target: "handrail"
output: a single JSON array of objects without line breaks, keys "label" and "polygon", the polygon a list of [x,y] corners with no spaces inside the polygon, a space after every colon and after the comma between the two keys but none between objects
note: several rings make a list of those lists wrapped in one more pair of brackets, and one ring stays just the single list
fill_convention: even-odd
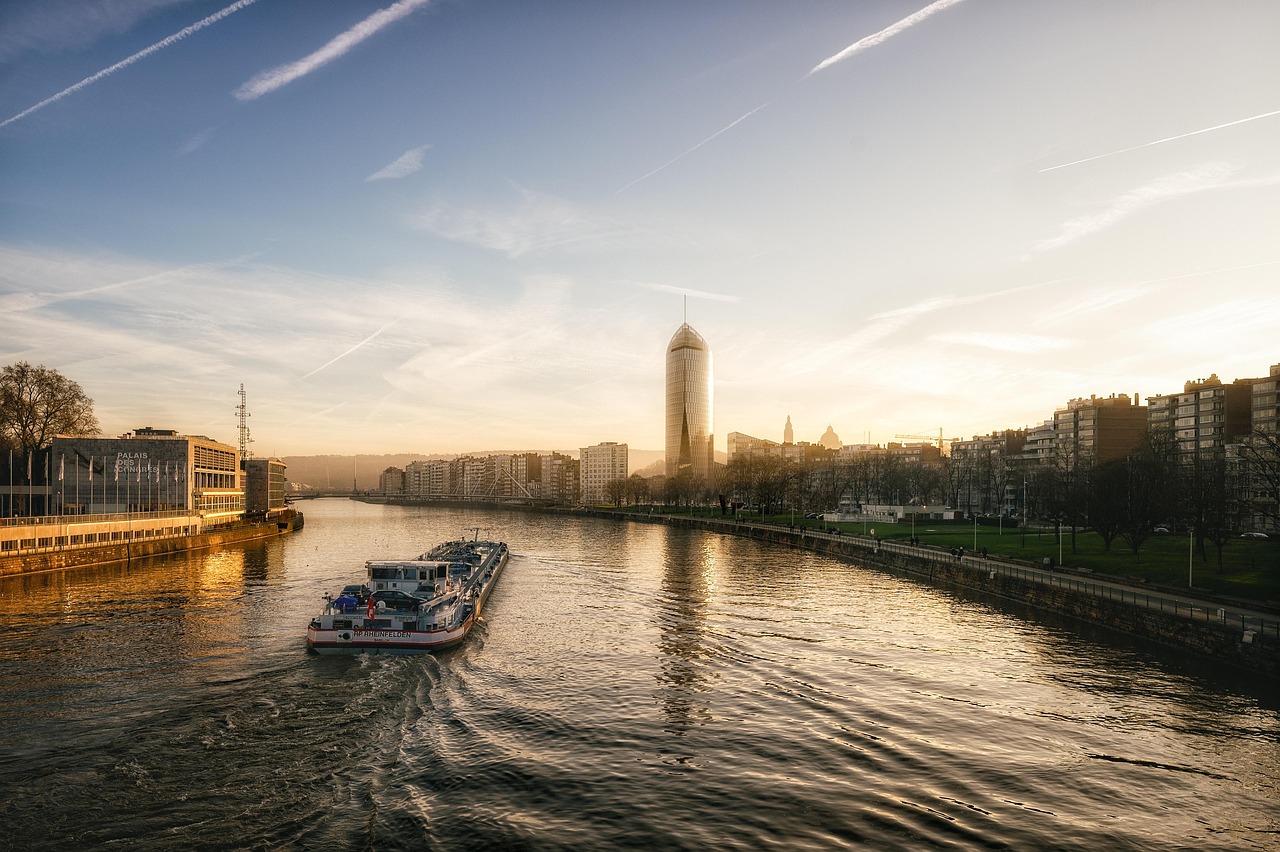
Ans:
[{"label": "handrail", "polygon": [[803,528],[792,530],[788,526],[750,521],[628,514],[629,517],[648,521],[658,517],[698,521],[736,529],[744,528],[772,532],[787,532],[803,539],[813,538],[855,546],[878,553],[882,551],[939,564],[961,563],[973,568],[1044,585],[1068,589],[1080,593],[1193,620],[1238,629],[1246,634],[1246,642],[1261,639],[1280,639],[1280,620],[1247,613],[1229,605],[1216,606],[1211,602],[1171,598],[1128,589],[1114,583],[1090,581],[978,555],[966,554],[959,558],[947,550],[930,545],[913,545],[891,540],[877,539],[857,533],[835,533]]}]

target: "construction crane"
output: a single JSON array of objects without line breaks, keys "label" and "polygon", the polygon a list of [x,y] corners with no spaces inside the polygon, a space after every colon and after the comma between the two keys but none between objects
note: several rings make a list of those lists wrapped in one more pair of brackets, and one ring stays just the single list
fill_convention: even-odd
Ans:
[{"label": "construction crane", "polygon": [[894,438],[901,439],[910,439],[921,440],[931,442],[936,442],[941,453],[946,454],[949,447],[950,443],[962,439],[957,437],[947,439],[943,437],[944,431],[940,426],[937,437],[930,435],[906,434],[897,434]]}]

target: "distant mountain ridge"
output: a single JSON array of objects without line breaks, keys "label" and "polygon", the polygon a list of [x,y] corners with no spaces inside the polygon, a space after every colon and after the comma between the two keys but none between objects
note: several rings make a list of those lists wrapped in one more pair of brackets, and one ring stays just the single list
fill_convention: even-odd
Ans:
[{"label": "distant mountain ridge", "polygon": [[[287,467],[286,476],[294,487],[330,488],[341,489],[350,488],[354,479],[357,491],[377,489],[380,475],[388,467],[402,468],[410,462],[437,459],[452,459],[461,455],[482,456],[533,452],[548,455],[552,450],[495,450],[460,453],[405,453],[344,455],[340,454],[281,456]],[[664,451],[628,449],[629,474],[652,466],[664,458]],[[579,458],[579,449],[555,451],[575,458]]]}]

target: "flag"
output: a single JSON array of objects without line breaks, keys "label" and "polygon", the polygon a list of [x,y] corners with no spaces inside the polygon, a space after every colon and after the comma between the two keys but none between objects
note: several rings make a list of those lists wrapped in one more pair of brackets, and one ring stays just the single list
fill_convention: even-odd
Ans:
[{"label": "flag", "polygon": [[136,466],[136,481],[140,483],[142,474],[142,466],[140,462]]},{"label": "flag", "polygon": [[375,602],[371,595],[368,601],[366,612],[366,618],[373,619],[375,614]]},{"label": "flag", "polygon": [[65,454],[60,456],[60,463],[58,479],[60,481],[64,481],[65,465]]},{"label": "flag", "polygon": [[89,471],[89,482],[92,483],[93,479],[94,469],[93,458],[91,455],[88,461]]},{"label": "flag", "polygon": [[27,472],[29,483],[32,481],[33,461],[33,452],[29,452],[28,465],[28,470]]},{"label": "flag", "polygon": [[119,480],[120,464],[118,458],[115,465],[114,478],[117,483]]}]

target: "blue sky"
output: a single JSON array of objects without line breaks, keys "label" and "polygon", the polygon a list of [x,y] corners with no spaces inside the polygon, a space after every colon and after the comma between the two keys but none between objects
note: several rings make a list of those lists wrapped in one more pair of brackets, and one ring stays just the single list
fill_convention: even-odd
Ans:
[{"label": "blue sky", "polygon": [[1273,2],[1054,2],[979,0],[839,2],[473,2],[16,0],[0,10],[0,363],[41,362],[82,383],[110,434],[150,424],[235,442],[236,391],[245,384],[257,454],[564,449],[610,440],[661,449],[664,349],[684,313],[715,351],[717,449],[731,430],[779,440],[789,414],[799,440],[816,441],[830,423],[848,444],[915,433],[963,436],[1040,423],[1074,396],[1177,392],[1187,378],[1262,376],[1280,357],[1280,5]]}]

